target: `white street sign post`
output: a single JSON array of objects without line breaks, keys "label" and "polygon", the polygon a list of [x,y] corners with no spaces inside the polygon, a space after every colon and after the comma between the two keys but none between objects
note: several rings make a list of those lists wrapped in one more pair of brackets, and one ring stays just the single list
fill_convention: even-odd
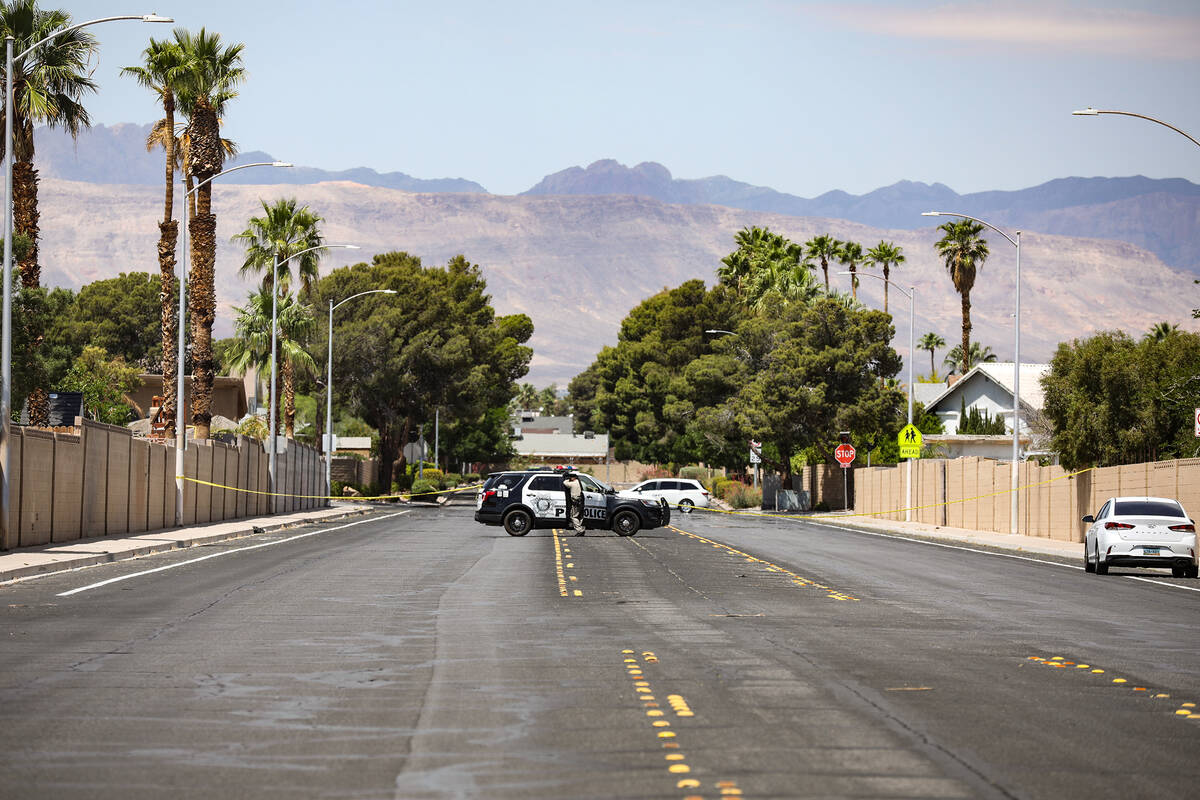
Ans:
[{"label": "white street sign post", "polygon": [[1194,413],[1195,429],[1195,436],[1200,438],[1200,408],[1196,408]]},{"label": "white street sign post", "polygon": [[760,451],[762,446],[760,442],[750,440],[750,455],[749,462],[753,467],[754,471],[753,476],[753,488],[758,489],[758,472],[761,461]]}]

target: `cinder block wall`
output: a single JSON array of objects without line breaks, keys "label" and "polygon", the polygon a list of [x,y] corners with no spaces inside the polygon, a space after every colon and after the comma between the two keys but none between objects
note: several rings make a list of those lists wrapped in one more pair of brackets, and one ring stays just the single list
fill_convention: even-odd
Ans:
[{"label": "cinder block wall", "polygon": [[[2,549],[72,541],[83,538],[145,532],[172,526],[175,518],[176,488],[174,447],[137,439],[125,428],[76,419],[75,434],[13,427],[10,439],[10,519]],[[184,482],[184,525],[192,525],[270,513],[267,457],[258,441],[240,437],[236,446],[214,441],[193,442],[185,453],[184,475],[218,485]],[[302,498],[285,498],[280,501],[280,511],[302,510],[325,505],[323,460],[314,448],[290,441],[287,457],[279,459],[279,491],[307,495]]]},{"label": "cinder block wall", "polygon": [[[1086,527],[1081,521],[1082,516],[1095,513],[1108,497],[1123,495],[1165,496],[1178,499],[1194,518],[1200,514],[1200,459],[1186,459],[1101,468],[1070,475],[1060,466],[1043,467],[1030,461],[1019,465],[1018,481],[1020,497],[1018,533],[1081,543]],[[914,464],[914,520],[930,524],[1006,533],[1010,532],[1011,496],[1011,464],[978,458],[924,459]],[[905,466],[854,469],[858,490],[854,495],[856,512],[891,520],[903,520]],[[841,497],[835,490],[824,497],[832,509],[841,507],[829,499]]]}]

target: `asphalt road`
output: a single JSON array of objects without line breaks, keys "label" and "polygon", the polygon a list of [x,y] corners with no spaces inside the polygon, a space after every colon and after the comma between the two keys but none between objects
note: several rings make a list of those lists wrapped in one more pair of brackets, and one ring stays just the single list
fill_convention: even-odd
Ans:
[{"label": "asphalt road", "polygon": [[596,531],[581,539],[538,530],[521,539],[473,522],[468,507],[381,513],[67,573],[0,588],[0,796],[8,798],[399,798],[1196,797],[1200,768],[1200,581],[1086,575],[1078,565],[1011,557],[789,521],[693,514],[627,540]]}]

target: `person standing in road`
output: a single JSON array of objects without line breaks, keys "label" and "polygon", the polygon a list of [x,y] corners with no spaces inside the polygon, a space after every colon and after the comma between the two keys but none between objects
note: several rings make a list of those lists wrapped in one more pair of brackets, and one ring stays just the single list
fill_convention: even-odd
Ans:
[{"label": "person standing in road", "polygon": [[573,470],[564,474],[563,483],[566,496],[566,505],[567,517],[575,536],[585,536],[585,529],[583,520],[584,504],[584,496],[582,484],[578,476]]}]

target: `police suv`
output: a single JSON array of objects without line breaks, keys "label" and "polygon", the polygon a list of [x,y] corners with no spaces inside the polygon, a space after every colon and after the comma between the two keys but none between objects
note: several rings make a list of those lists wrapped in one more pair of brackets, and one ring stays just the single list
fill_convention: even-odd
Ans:
[{"label": "police suv", "polygon": [[[564,528],[570,525],[566,513],[566,498],[562,472],[542,469],[491,473],[477,495],[475,521],[489,525],[502,525],[511,536],[523,536],[535,528]],[[577,473],[583,489],[584,499],[584,524],[586,528],[612,530],[621,536],[633,536],[639,529],[663,526],[670,522],[670,509],[665,501],[623,497],[617,495],[614,489],[583,473]]]}]

